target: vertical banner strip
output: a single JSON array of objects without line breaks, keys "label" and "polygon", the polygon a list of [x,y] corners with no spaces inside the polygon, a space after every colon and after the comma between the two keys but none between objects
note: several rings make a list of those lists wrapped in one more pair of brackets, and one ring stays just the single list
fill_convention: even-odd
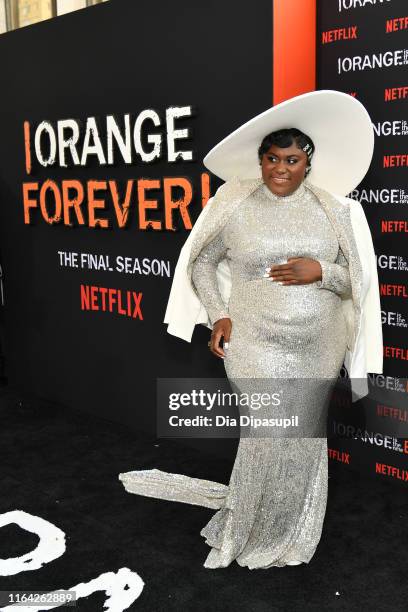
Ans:
[{"label": "vertical banner strip", "polygon": [[273,0],[273,105],[277,104],[294,96],[315,90],[316,86],[316,0]]}]

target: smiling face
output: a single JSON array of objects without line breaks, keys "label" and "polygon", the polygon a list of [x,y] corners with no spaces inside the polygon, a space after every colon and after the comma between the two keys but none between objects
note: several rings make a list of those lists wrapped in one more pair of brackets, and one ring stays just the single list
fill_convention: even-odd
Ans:
[{"label": "smiling face", "polygon": [[297,189],[305,178],[305,174],[307,163],[307,155],[303,150],[298,148],[294,141],[290,147],[281,148],[276,145],[272,145],[267,152],[262,155],[261,167],[262,171],[262,177],[264,182],[272,192],[278,195],[289,195]]}]

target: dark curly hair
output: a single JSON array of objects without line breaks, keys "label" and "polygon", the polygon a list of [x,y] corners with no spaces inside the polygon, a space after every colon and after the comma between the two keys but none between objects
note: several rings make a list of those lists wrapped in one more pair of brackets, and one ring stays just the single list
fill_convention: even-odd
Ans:
[{"label": "dark curly hair", "polygon": [[290,147],[294,142],[299,149],[302,149],[308,145],[309,145],[308,149],[305,151],[308,158],[305,175],[307,176],[311,169],[311,159],[315,150],[314,144],[311,138],[297,128],[285,128],[272,132],[264,137],[258,150],[259,163],[261,163],[263,154],[265,154],[270,148],[273,145],[283,148]]}]

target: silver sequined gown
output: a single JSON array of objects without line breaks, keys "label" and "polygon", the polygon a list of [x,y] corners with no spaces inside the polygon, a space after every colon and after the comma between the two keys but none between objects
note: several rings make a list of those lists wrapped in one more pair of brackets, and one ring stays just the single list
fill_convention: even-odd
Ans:
[{"label": "silver sequined gown", "polygon": [[[337,379],[346,352],[346,325],[340,304],[342,295],[351,295],[351,286],[347,263],[339,249],[338,241],[329,220],[316,197],[303,183],[290,196],[276,196],[264,183],[243,201],[221,231],[200,253],[193,266],[192,280],[212,323],[227,315],[232,321],[232,331],[224,362],[227,378],[243,387],[255,379]],[[229,485],[153,470],[136,471],[118,476],[130,492],[219,509],[200,533],[211,548],[204,565],[208,568],[227,567],[233,560],[251,569],[285,565],[293,561],[309,563],[320,540],[327,499],[327,441],[325,436],[299,438],[241,437]],[[297,285],[282,285],[263,276],[266,267],[299,256],[317,259],[322,267],[322,281]],[[312,422],[322,418],[324,403],[317,394],[295,396],[293,409]],[[226,256],[229,262],[232,282],[228,309],[223,303],[217,283],[216,266]]]}]

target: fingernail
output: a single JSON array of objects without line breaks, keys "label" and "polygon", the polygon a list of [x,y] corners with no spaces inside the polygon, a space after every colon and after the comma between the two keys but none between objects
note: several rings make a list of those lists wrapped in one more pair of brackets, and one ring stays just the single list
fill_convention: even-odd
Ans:
[{"label": "fingernail", "polygon": [[281,284],[282,286],[283,282],[279,281],[277,281],[277,284]]},{"label": "fingernail", "polygon": [[269,277],[269,275],[270,274],[266,273],[262,276],[265,277]]},{"label": "fingernail", "polygon": [[229,344],[228,342],[224,342],[224,347],[227,348],[228,348]]},{"label": "fingernail", "polygon": [[269,272],[271,269],[271,267],[267,267],[267,268],[264,269]]}]

